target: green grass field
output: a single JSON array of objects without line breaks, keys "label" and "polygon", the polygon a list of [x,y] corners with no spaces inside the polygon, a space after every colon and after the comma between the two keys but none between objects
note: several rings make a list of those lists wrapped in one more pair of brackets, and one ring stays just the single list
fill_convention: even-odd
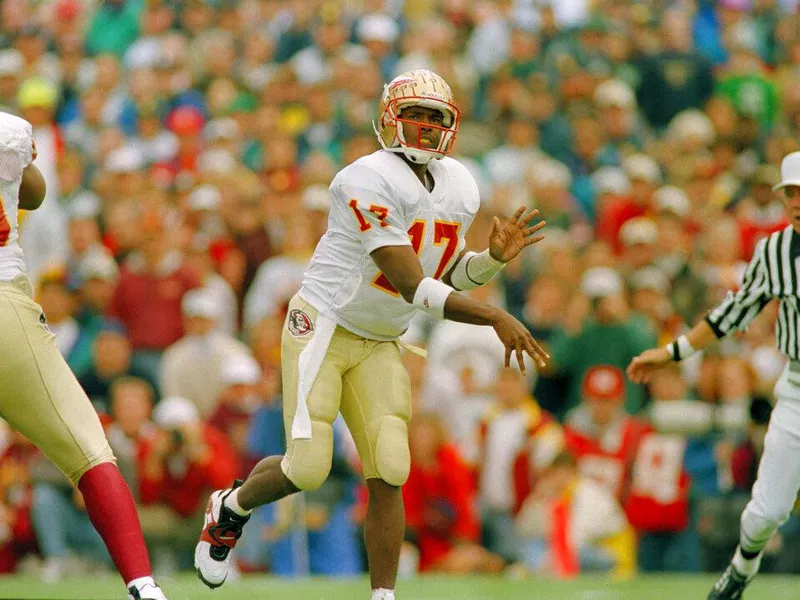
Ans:
[{"label": "green grass field", "polygon": [[[664,576],[643,578],[628,582],[609,582],[603,579],[584,578],[577,581],[563,582],[530,580],[518,581],[484,578],[423,578],[400,583],[397,600],[636,600],[704,600],[714,579],[709,576],[688,577]],[[369,600],[368,583],[363,579],[343,581],[317,579],[292,581],[252,575],[213,591],[207,589],[191,574],[160,581],[171,600]],[[67,600],[107,600],[124,598],[119,580],[105,576],[101,578],[77,579],[56,585],[42,584],[30,577],[0,577],[0,598],[20,600],[60,599]],[[800,577],[780,577],[760,576],[745,595],[745,600],[787,600],[800,598]]]}]

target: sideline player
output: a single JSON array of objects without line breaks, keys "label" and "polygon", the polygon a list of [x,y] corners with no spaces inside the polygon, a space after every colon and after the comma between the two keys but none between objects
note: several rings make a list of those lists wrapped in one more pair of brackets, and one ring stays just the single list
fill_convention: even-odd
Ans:
[{"label": "sideline player", "polygon": [[0,341],[0,416],[42,450],[47,457],[60,468],[83,495],[88,516],[102,538],[128,590],[128,600],[167,600],[152,578],[150,564],[132,495],[118,469],[95,410],[59,352],[41,307],[32,298],[32,287],[26,274],[22,251],[18,244],[17,209],[35,210],[42,204],[46,191],[45,180],[32,161],[37,157],[31,126],[27,121],[6,113],[0,113]]},{"label": "sideline player", "polygon": [[438,317],[477,325],[491,325],[505,346],[507,365],[514,353],[524,373],[523,352],[543,366],[547,355],[520,322],[499,308],[483,304],[453,290],[468,290],[486,283],[525,247],[543,238],[535,234],[545,223],[529,226],[537,211],[525,215],[523,206],[503,226],[496,218],[487,249],[481,253],[466,251],[464,237],[480,205],[477,187],[466,167],[446,156],[451,151],[460,120],[449,85],[431,70],[413,70],[399,76],[386,85],[379,106],[376,133],[383,149],[361,158],[338,173],[331,184],[332,205],[327,232],[318,245],[298,294],[291,300],[282,338],[282,374],[287,453],[261,460],[241,487],[217,491],[210,496],[204,528],[195,552],[195,565],[201,580],[213,589],[225,581],[233,548],[252,509],[298,491],[316,489],[325,481],[332,463],[332,424],[340,410],[356,442],[370,494],[364,530],[374,600],[392,600],[405,524],[401,487],[407,479],[410,465],[407,424],[410,416],[410,387],[397,342],[418,309]]},{"label": "sideline player", "polygon": [[800,485],[800,314],[798,300],[800,292],[800,151],[785,156],[781,166],[781,181],[773,189],[782,191],[791,224],[759,242],[745,273],[742,286],[736,293],[732,292],[689,332],[662,348],[648,350],[632,360],[627,373],[633,382],[647,382],[654,370],[672,361],[680,361],[732,332],[746,329],[768,302],[775,298],[780,301],[776,332],[776,347],[790,359],[775,387],[776,406],[772,413],[752,497],[741,517],[740,541],[731,563],[712,588],[707,600],[738,600],[746,587],[758,571],[764,547],[775,532],[788,518],[795,503]]}]

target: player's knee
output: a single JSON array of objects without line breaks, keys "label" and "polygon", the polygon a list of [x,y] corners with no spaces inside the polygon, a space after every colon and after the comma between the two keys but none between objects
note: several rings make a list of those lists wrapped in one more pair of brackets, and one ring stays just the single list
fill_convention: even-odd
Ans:
[{"label": "player's knee", "polygon": [[375,448],[375,465],[379,478],[393,486],[402,486],[407,480],[410,469],[410,456],[408,442],[408,430],[406,421],[396,416],[387,416],[382,419]]},{"label": "player's knee", "polygon": [[283,471],[287,478],[301,491],[312,491],[317,489],[325,482],[331,469],[333,449],[333,430],[330,423],[318,421],[312,421],[312,438],[308,440],[293,440],[291,453],[286,456],[282,464]]},{"label": "player's knee", "polygon": [[109,444],[106,442],[101,444],[95,449],[87,453],[79,463],[62,467],[65,474],[74,485],[77,485],[83,475],[91,469],[102,464],[109,463],[116,463],[116,459]]}]

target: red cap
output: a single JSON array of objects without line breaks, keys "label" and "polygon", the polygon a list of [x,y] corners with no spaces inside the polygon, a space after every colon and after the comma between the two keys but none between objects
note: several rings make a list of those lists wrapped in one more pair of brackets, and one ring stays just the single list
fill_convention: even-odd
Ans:
[{"label": "red cap", "polygon": [[201,111],[197,108],[193,106],[180,106],[172,111],[168,116],[166,120],[166,124],[167,128],[177,135],[193,135],[199,133],[203,128],[205,124],[205,120]]},{"label": "red cap", "polygon": [[75,19],[80,15],[82,6],[78,0],[60,0],[55,7],[55,15],[58,21],[65,22],[73,21]]},{"label": "red cap", "polygon": [[625,384],[624,375],[619,368],[609,365],[599,365],[589,368],[584,375],[583,382],[582,391],[584,398],[602,400],[620,400],[624,398],[625,394]]}]

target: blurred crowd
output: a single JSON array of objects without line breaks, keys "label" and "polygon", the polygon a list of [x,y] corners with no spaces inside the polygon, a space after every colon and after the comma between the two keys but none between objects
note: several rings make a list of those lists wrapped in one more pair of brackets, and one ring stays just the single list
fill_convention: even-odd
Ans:
[{"label": "blurred crowd", "polygon": [[[284,451],[280,389],[280,339],[285,308],[326,225],[329,183],[337,169],[378,148],[371,124],[384,82],[411,68],[431,68],[449,81],[463,115],[455,151],[479,183],[483,207],[467,239],[472,249],[485,248],[493,216],[507,216],[521,204],[539,208],[547,236],[474,296],[507,307],[549,348],[553,361],[533,376],[502,368],[503,352],[491,329],[419,318],[405,336],[428,350],[427,361],[408,353],[415,413],[410,429],[413,470],[404,489],[408,526],[401,571],[498,572],[566,577],[593,570],[625,578],[637,571],[716,571],[726,564],[738,538],[738,517],[752,485],[783,359],[774,347],[775,306],[769,304],[747,332],[661,372],[645,388],[626,381],[624,367],[641,351],[681,334],[738,284],[757,239],[787,225],[781,200],[771,192],[782,156],[800,149],[800,18],[795,0],[214,0],[5,0],[0,6],[0,108],[31,121],[48,195],[40,210],[21,215],[21,240],[36,293],[63,354],[94,404],[137,501],[158,574],[189,567],[208,492],[246,474],[259,458]],[[359,532],[366,502],[355,449],[345,427],[337,422],[333,473],[322,489],[258,510],[235,553],[239,571],[350,576],[365,569]],[[109,559],[86,515],[80,495],[24,438],[5,429],[0,436],[0,572],[33,569],[52,582],[69,573],[108,569]],[[800,573],[800,521],[792,518],[769,543],[765,567]]]}]

